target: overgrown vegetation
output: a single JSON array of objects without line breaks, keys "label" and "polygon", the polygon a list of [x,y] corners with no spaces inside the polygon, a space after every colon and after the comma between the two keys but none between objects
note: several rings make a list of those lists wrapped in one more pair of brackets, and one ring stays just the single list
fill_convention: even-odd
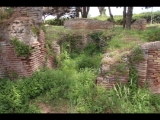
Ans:
[{"label": "overgrown vegetation", "polygon": [[63,26],[65,20],[68,20],[68,18],[62,18],[58,19],[53,19],[47,20],[46,19],[45,24],[59,26]]},{"label": "overgrown vegetation", "polygon": [[[75,41],[81,39],[80,34],[73,33],[69,34],[70,30],[66,32],[63,28],[57,28],[55,26],[47,29],[47,38],[48,48],[54,40],[62,40],[62,37],[57,36],[59,35],[63,36],[64,40],[61,44],[63,49],[61,51],[61,55],[57,57],[57,68],[53,70],[47,68],[43,68],[33,74],[33,76],[24,78],[19,78],[15,81],[12,81],[6,78],[0,80],[0,102],[0,113],[36,113],[43,112],[39,105],[41,103],[48,104],[54,111],[61,112],[60,105],[64,106],[67,105],[66,112],[71,113],[138,113],[160,113],[160,96],[152,93],[147,87],[142,88],[137,86],[138,78],[137,72],[135,68],[131,65],[130,68],[129,83],[123,85],[119,83],[115,85],[113,89],[107,90],[101,86],[97,86],[95,83],[95,80],[98,75],[98,71],[100,66],[102,57],[104,52],[110,52],[110,56],[117,60],[123,54],[127,51],[132,50],[137,44],[142,43],[148,41],[148,38],[146,36],[148,30],[140,32],[141,31],[131,31],[123,30],[118,27],[113,29],[113,31],[106,31],[92,32],[88,34],[93,40],[90,44],[86,45],[81,51],[77,50]],[[133,56],[130,60],[139,62],[142,58],[141,49],[138,47],[136,47],[133,52]],[[115,70],[122,74],[126,74],[126,64],[120,61],[114,66]],[[103,41],[104,45],[103,50],[101,47],[100,41]]]},{"label": "overgrown vegetation", "polygon": [[31,29],[34,34],[37,35],[39,34],[39,28],[38,28],[35,26],[31,26]]},{"label": "overgrown vegetation", "polygon": [[138,63],[143,60],[143,57],[144,59],[142,48],[141,50],[140,46],[135,46],[137,47],[134,47],[132,54],[130,56],[130,61],[132,64],[137,63]]},{"label": "overgrown vegetation", "polygon": [[26,57],[32,53],[33,51],[31,47],[32,46],[29,46],[22,42],[16,38],[13,38],[11,41],[11,43],[15,49],[17,56],[21,56]]},{"label": "overgrown vegetation", "polygon": [[[150,12],[142,12],[144,13],[137,14],[133,14],[132,19],[131,23],[132,21],[132,23],[136,21],[137,20],[142,19],[146,19],[148,24],[151,22],[151,14]],[[157,12],[153,12],[152,14],[154,14],[154,15],[152,19],[153,19],[153,23],[155,24],[156,23],[160,23],[160,16],[159,18],[160,14],[160,11],[155,11]],[[114,18],[115,24],[118,25],[122,25],[123,23],[123,16],[121,15],[115,15]],[[105,21],[106,20],[111,21],[109,16],[103,16],[105,17],[96,16],[98,17],[94,17],[93,19]]]},{"label": "overgrown vegetation", "polygon": [[9,18],[12,13],[13,13],[13,9],[10,7],[2,7],[0,10],[0,20]]}]

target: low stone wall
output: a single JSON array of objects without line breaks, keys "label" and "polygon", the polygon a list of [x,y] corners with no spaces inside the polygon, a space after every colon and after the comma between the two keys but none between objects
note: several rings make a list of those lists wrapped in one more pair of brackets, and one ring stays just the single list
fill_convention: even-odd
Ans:
[{"label": "low stone wall", "polygon": [[97,85],[100,85],[104,87],[109,90],[114,87],[114,85],[118,83],[118,82],[122,84],[124,84],[128,83],[128,76],[124,77],[125,76],[121,76],[118,78],[114,76],[107,76],[103,77],[97,77],[96,81],[97,79]]},{"label": "low stone wall", "polygon": [[[116,83],[120,83],[123,84],[128,83],[129,79],[129,70],[128,66],[126,66],[126,70],[125,74],[121,74],[117,75],[115,73],[107,75],[107,73],[109,73],[112,69],[113,67],[112,66],[116,64],[116,61],[114,61],[114,58],[109,57],[108,53],[104,54],[104,56],[102,60],[103,63],[102,64],[99,71],[99,75],[96,80],[97,85],[99,85],[103,86],[107,89],[109,90],[109,89],[113,88],[113,87]],[[129,61],[126,60],[122,62],[124,62],[125,63]],[[103,62],[104,61],[106,62]]]},{"label": "low stone wall", "polygon": [[64,22],[64,26],[65,28],[74,29],[110,29],[114,27],[114,24],[108,21],[104,21],[89,19],[85,18],[81,18],[79,19],[75,19],[65,20]]},{"label": "low stone wall", "polygon": [[136,30],[145,30],[146,29],[147,21],[146,19],[139,19],[141,20],[137,20],[131,25],[131,29]]}]

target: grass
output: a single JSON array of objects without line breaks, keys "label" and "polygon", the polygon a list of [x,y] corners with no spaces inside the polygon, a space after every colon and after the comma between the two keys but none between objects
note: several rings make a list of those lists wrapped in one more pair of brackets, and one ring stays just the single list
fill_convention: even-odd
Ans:
[{"label": "grass", "polygon": [[[126,86],[118,84],[113,90],[109,91],[108,91],[102,88],[104,87],[94,86],[94,80],[97,74],[98,74],[97,70],[100,64],[100,58],[102,58],[101,54],[98,59],[98,54],[94,54],[96,55],[91,57],[85,53],[88,53],[86,52],[82,53],[77,56],[75,52],[74,57],[64,57],[69,59],[63,61],[61,68],[65,71],[69,69],[74,71],[74,75],[69,77],[73,78],[72,81],[72,86],[70,90],[69,96],[70,100],[67,100],[67,106],[69,101],[69,105],[70,104],[67,109],[68,112],[73,113],[77,112],[84,113],[94,113],[98,112],[103,113],[107,112],[112,113],[153,113],[157,112],[160,110],[152,103],[157,104],[158,104],[159,98],[160,97],[156,96],[155,99],[151,97],[154,96],[149,90],[140,88],[137,88],[137,86],[133,87],[134,83],[132,82]],[[107,41],[108,46],[107,46],[105,51],[110,53],[110,54],[115,60],[119,61],[121,55],[125,54],[130,51],[136,46],[140,44],[144,43],[148,41],[146,35],[148,31],[152,31],[153,29],[154,28],[150,28],[145,31],[141,31],[131,30],[132,31],[123,30],[120,26],[116,26],[116,28],[112,31],[110,32],[114,35],[110,41]],[[118,72],[123,73],[126,71],[124,70],[125,64],[123,63],[118,63],[111,72],[111,74],[115,74],[115,72],[120,71]],[[89,75],[91,72],[93,76],[92,80],[85,75],[84,72],[85,70],[85,73]],[[108,33],[108,31],[103,30],[103,34]],[[136,79],[134,72],[133,75],[134,77],[130,79]],[[140,101],[144,101],[141,104]],[[110,99],[108,100],[106,102],[106,99]],[[91,71],[89,70],[91,67]],[[87,67],[87,72],[86,70]]]},{"label": "grass", "polygon": [[[0,80],[1,92],[0,98],[1,102],[0,107],[0,113],[21,113],[25,112],[29,113],[42,113],[46,112],[55,113],[160,113],[160,96],[152,94],[149,89],[145,88],[137,87],[137,74],[135,69],[131,67],[130,78],[130,82],[125,85],[117,84],[113,89],[109,91],[102,87],[95,84],[95,80],[98,75],[98,71],[101,63],[101,60],[103,56],[103,52],[109,52],[111,57],[116,61],[115,65],[112,70],[110,74],[114,74],[118,71],[123,74],[125,74],[125,69],[126,65],[120,61],[122,55],[124,55],[129,52],[137,45],[148,41],[148,38],[145,36],[149,33],[146,31],[150,31],[154,28],[150,28],[145,31],[131,31],[123,30],[120,26],[116,26],[113,31],[109,31],[103,30],[101,36],[100,34],[101,39],[107,39],[108,35],[112,36],[110,40],[106,40],[107,47],[102,50],[97,47],[97,44],[91,44],[88,46],[81,52],[73,51],[75,52],[70,52],[65,48],[61,51],[61,55],[57,58],[57,62],[58,66],[55,70],[44,68],[34,73],[34,75],[30,77],[19,79],[15,82],[6,79]],[[97,41],[98,44],[99,39],[96,34],[92,34],[93,32],[88,30],[82,30],[72,31],[59,26],[53,26],[47,28],[47,40],[51,40],[49,41],[63,39],[59,35],[68,34],[74,35],[77,34],[82,34],[86,32],[93,35],[93,36]],[[71,49],[75,49],[74,47]]]}]

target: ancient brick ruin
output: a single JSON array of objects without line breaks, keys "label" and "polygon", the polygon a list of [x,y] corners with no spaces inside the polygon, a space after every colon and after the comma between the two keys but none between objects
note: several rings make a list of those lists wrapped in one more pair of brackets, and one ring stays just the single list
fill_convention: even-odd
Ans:
[{"label": "ancient brick ruin", "polygon": [[147,21],[146,19],[139,19],[141,20],[137,20],[131,25],[131,29],[136,30],[145,30],[146,29]]},{"label": "ancient brick ruin", "polygon": [[138,72],[139,78],[139,83],[140,85],[144,85],[144,81],[145,82],[149,83],[149,85],[151,89],[154,93],[160,93],[160,42],[158,41],[154,42],[152,42],[141,45],[144,55],[144,60],[140,62],[140,63],[136,65],[136,68]]},{"label": "ancient brick ruin", "polygon": [[[138,83],[140,86],[144,86],[146,83],[148,84],[150,89],[151,89],[153,93],[160,93],[160,42],[158,41],[154,42],[152,42],[143,44],[140,46],[143,52],[143,57],[144,59],[140,62],[138,64],[134,64],[135,67],[138,73],[138,77],[139,79]],[[97,84],[99,84],[103,86],[107,89],[111,89],[117,82],[118,79],[120,83],[127,83],[129,79],[129,68],[127,72],[125,75],[123,75],[118,77],[118,78],[114,76],[101,76],[97,77]],[[101,71],[100,70],[100,74],[105,73],[106,73],[110,70],[110,66],[115,63],[110,62],[110,64]]]},{"label": "ancient brick ruin", "polygon": [[[42,16],[40,7],[19,7],[14,10],[14,12],[10,18],[1,22],[0,29],[0,77],[5,77],[6,73],[9,76],[14,73],[16,73],[20,76],[31,76],[35,70],[36,71],[39,68],[46,65],[52,68],[53,66],[52,67],[53,58],[46,58],[45,38],[45,35],[43,31],[39,29],[40,25],[42,22]],[[34,52],[33,52],[27,57],[18,57],[14,48],[11,44],[11,41],[13,37],[18,39],[20,41],[32,47]],[[32,27],[36,27],[39,31],[38,34],[35,34],[32,29]]]},{"label": "ancient brick ruin", "polygon": [[[116,61],[106,53],[105,55],[104,53],[104,57],[103,57],[101,66],[99,70],[99,75],[96,80],[97,84],[102,86],[109,90],[109,89],[113,88],[114,85],[118,82],[124,84],[128,82],[129,78],[129,69],[126,65],[125,70],[125,74],[120,74],[116,75],[116,73],[111,74],[107,75],[106,73],[108,73],[114,69],[111,68],[116,67],[113,65],[116,65]],[[128,60],[124,60],[123,62],[128,62]],[[104,61],[106,62],[103,62]]]},{"label": "ancient brick ruin", "polygon": [[64,22],[64,26],[65,28],[74,29],[110,29],[114,27],[114,24],[112,22],[106,21],[95,20],[91,19],[83,18],[76,18],[78,19],[74,19],[66,20]]}]

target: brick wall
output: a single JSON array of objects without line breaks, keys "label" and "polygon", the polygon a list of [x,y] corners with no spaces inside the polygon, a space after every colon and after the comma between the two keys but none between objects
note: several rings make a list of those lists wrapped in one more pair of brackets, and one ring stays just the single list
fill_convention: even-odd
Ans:
[{"label": "brick wall", "polygon": [[131,29],[138,30],[145,30],[146,29],[147,21],[146,19],[139,19],[141,20],[137,20],[131,25]]},{"label": "brick wall", "polygon": [[[156,42],[152,42],[141,45],[142,48],[144,53],[144,57],[145,59],[141,62],[141,66],[140,63],[138,68],[137,66],[137,70],[139,71],[142,71],[143,74],[144,72],[143,79],[141,74],[139,74],[139,82],[144,83],[145,81],[150,84],[149,85],[150,89],[155,93],[160,93],[160,41],[154,41]],[[142,66],[144,67],[141,67]]]},{"label": "brick wall", "polygon": [[65,20],[64,22],[64,26],[65,28],[74,29],[110,29],[114,27],[113,23],[108,21],[92,20],[94,19],[80,18],[81,19],[77,18],[79,19],[75,19]]},{"label": "brick wall", "polygon": [[31,18],[37,23],[42,23],[42,9],[41,8],[43,7],[17,7],[13,10],[16,11],[18,11],[22,16],[25,15],[23,16],[27,16]]},{"label": "brick wall", "polygon": [[[46,58],[45,38],[45,33],[41,30],[40,29],[38,36],[37,34],[33,32],[32,28],[35,27],[39,29],[40,23],[42,23],[42,12],[40,8],[41,7],[18,7],[14,9],[14,12],[10,18],[5,20],[4,21],[0,23],[1,24],[0,29],[0,77],[3,77],[7,75],[11,77],[11,76],[14,72],[20,76],[31,76],[35,70],[36,71],[39,67],[43,66],[47,66],[51,68],[53,68],[53,57]],[[35,51],[31,53],[31,55],[26,58],[22,57],[17,57],[16,52],[11,44],[11,41],[13,37],[14,37],[28,45],[30,45],[34,50]]]},{"label": "brick wall", "polygon": [[[119,82],[119,83],[123,84],[128,83],[129,79],[129,70],[128,66],[127,66],[123,69],[125,69],[125,74],[119,73],[118,74],[118,70],[116,73],[112,73],[107,75],[107,72],[108,74],[111,70],[112,72],[115,66],[113,65],[116,65],[116,62],[114,58],[110,57],[108,53],[106,53],[102,59],[102,63],[100,68],[99,71],[99,75],[96,80],[97,85],[99,85],[103,86],[107,89],[109,90],[109,89],[113,88],[114,85]],[[125,61],[122,61],[127,65],[127,61],[128,62],[126,59]]]},{"label": "brick wall", "polygon": [[32,47],[34,50],[28,58],[22,57],[18,57],[17,58],[16,53],[12,45],[9,43],[5,41],[0,42],[0,46],[1,50],[0,55],[0,77],[4,77],[5,76],[4,72],[5,72],[9,75],[13,73],[14,72],[18,74],[20,76],[31,76],[38,68],[46,65],[47,66],[51,68],[53,68],[53,58],[51,58],[51,57],[46,60],[46,50],[44,46],[45,44],[45,38],[44,33],[41,29],[38,39],[40,40],[37,40],[42,42],[39,42],[32,44]]},{"label": "brick wall", "polygon": [[[138,75],[138,85],[143,86],[147,83],[148,84],[150,89],[151,89],[153,93],[160,93],[160,41],[154,41],[156,42],[151,42],[143,44],[140,46],[143,52],[143,57],[144,59],[140,62],[138,64],[134,64],[135,67],[137,71]],[[118,78],[112,75],[113,76],[101,76],[97,77],[97,84],[99,84],[103,86],[107,89],[111,89],[118,81],[117,80],[122,83],[126,83],[128,82],[129,74],[129,68],[128,71],[125,75],[121,76]],[[106,73],[111,69],[106,69],[105,73]]]}]

